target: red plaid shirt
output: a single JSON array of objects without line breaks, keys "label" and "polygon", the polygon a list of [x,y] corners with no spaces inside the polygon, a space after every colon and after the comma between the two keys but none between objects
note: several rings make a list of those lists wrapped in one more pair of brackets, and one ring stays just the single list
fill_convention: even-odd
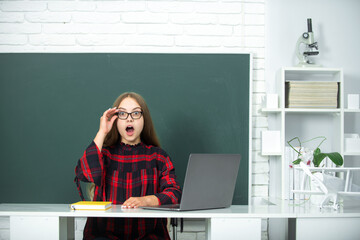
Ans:
[{"label": "red plaid shirt", "polygon": [[[159,204],[174,204],[179,203],[181,195],[181,190],[176,180],[175,170],[170,158],[165,151],[160,148],[146,145],[142,143],[132,146],[120,143],[110,147],[103,147],[101,153],[96,145],[93,141],[85,151],[83,155],[80,159],[75,169],[76,175],[75,179],[81,196],[83,198],[80,186],[79,181],[91,182],[95,183],[95,188],[94,201],[111,201],[115,204],[121,204],[130,197],[139,197],[149,195],[155,195],[159,200]],[[88,218],[84,231],[84,239],[92,239],[101,236],[113,239],[170,239],[166,225],[166,219],[114,218]]]}]

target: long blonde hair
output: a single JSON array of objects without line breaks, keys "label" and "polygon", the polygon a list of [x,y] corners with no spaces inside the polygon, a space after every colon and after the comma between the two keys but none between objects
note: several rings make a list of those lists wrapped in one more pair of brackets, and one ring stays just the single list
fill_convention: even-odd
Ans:
[{"label": "long blonde hair", "polygon": [[[128,97],[133,98],[140,106],[142,110],[143,114],[144,122],[144,126],[140,136],[142,142],[147,145],[152,145],[160,148],[160,143],[155,130],[150,113],[150,112],[144,99],[141,95],[133,92],[125,92],[118,97],[113,104],[113,107],[118,107],[123,100]],[[104,146],[111,146],[117,143],[121,137],[117,129],[117,124],[118,119],[116,119],[110,131],[107,135],[104,141]]]}]

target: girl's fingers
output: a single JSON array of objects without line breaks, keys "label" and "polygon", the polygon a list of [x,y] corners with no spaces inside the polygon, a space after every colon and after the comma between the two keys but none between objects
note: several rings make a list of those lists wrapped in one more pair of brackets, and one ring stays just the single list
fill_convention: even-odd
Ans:
[{"label": "girl's fingers", "polygon": [[118,109],[114,108],[110,108],[104,112],[104,115],[106,115],[112,112],[114,112]]},{"label": "girl's fingers", "polygon": [[105,111],[103,115],[107,120],[111,120],[111,119],[118,110],[115,106],[114,108],[111,108]]},{"label": "girl's fingers", "polygon": [[116,112],[118,112],[118,110],[115,106],[115,108],[110,108],[104,112],[100,119],[100,127],[99,129],[106,134],[110,131],[113,124],[117,117]]},{"label": "girl's fingers", "polygon": [[140,201],[136,198],[130,198],[124,202],[122,206],[124,208],[138,208],[136,207],[140,206]]}]

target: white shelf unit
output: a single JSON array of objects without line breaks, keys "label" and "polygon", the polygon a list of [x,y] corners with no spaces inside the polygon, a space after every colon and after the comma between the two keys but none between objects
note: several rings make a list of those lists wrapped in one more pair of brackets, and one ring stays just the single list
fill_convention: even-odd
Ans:
[{"label": "white shelf unit", "polygon": [[[262,109],[262,111],[268,115],[269,123],[269,130],[275,130],[280,131],[282,151],[276,156],[270,156],[270,197],[285,199],[289,199],[288,182],[285,173],[290,163],[285,162],[285,146],[288,146],[287,142],[295,137],[299,137],[302,142],[319,136],[324,136],[328,139],[322,143],[320,148],[322,152],[339,152],[344,158],[345,163],[347,159],[344,157],[355,157],[360,155],[360,153],[348,153],[344,154],[344,114],[357,114],[360,119],[360,110],[344,110],[344,91],[343,70],[340,68],[322,68],[288,67],[281,68],[277,75],[277,80],[276,93],[279,97],[279,108],[275,109]],[[338,82],[339,87],[338,96],[338,108],[289,108],[285,107],[285,81],[321,81]],[[302,146],[314,149],[320,142],[320,140],[314,140]],[[351,166],[347,166],[344,162],[344,166],[351,167],[359,166],[354,159]],[[360,130],[356,130],[359,134]]]}]

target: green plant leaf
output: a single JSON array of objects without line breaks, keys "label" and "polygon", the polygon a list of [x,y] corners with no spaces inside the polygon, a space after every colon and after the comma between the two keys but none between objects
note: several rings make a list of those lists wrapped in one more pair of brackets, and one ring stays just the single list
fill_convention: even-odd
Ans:
[{"label": "green plant leaf", "polygon": [[313,157],[313,162],[315,167],[319,167],[319,166],[322,161],[327,155],[325,153],[321,153],[320,149],[318,148],[314,150]]},{"label": "green plant leaf", "polygon": [[320,154],[321,152],[320,148],[316,148],[313,153],[314,156]]},{"label": "green plant leaf", "polygon": [[334,162],[337,166],[342,166],[343,164],[343,159],[341,155],[337,152],[334,152],[330,153],[326,153],[326,156],[329,157],[330,161],[331,159],[333,163]]},{"label": "green plant leaf", "polygon": [[301,164],[299,163],[303,160],[299,158],[294,161],[292,163],[296,165]]},{"label": "green plant leaf", "polygon": [[[319,167],[324,158],[327,157],[338,166],[342,166],[343,164],[343,158],[338,152],[326,153],[322,153],[319,147],[326,139],[325,137],[321,136],[310,139],[310,140],[304,142],[308,142],[319,138],[323,139],[313,153],[313,163],[315,167]],[[289,146],[295,151],[298,153],[298,157],[301,156],[300,151],[298,151],[290,144],[293,140],[297,140],[299,143],[301,149],[301,142],[299,138],[297,137],[295,137],[289,141],[288,142]],[[294,165],[301,164],[299,163],[303,160],[299,158],[294,161],[293,162]]]}]

